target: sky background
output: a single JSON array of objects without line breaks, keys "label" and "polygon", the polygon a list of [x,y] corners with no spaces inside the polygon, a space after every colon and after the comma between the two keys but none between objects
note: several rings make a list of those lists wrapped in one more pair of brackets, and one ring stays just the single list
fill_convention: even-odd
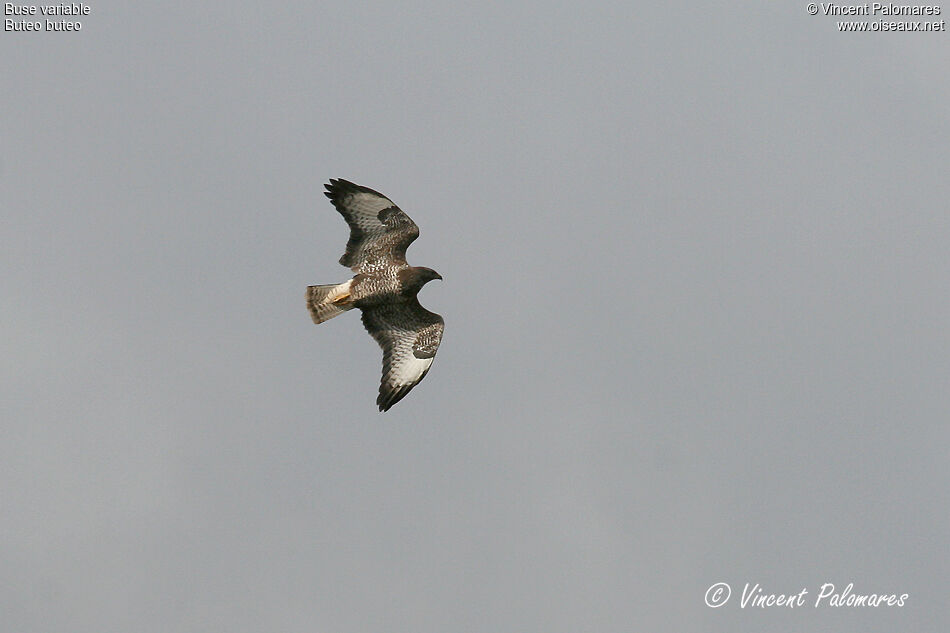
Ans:
[{"label": "sky background", "polygon": [[[322,632],[945,631],[949,619],[950,383],[950,113],[950,39],[943,33],[838,33],[833,17],[808,15],[804,2],[646,4],[259,2],[92,2],[79,33],[0,33],[0,396],[0,631],[12,633]],[[337,264],[348,230],[321,192],[331,176],[349,179],[386,193],[422,227],[408,260],[443,274],[419,298],[447,321],[442,347],[426,380],[386,415],[375,410],[381,352],[352,313],[315,327],[303,303],[306,285],[345,281],[350,272]],[[813,608],[823,582],[860,593],[910,594],[904,608]],[[738,595],[747,581],[771,593],[810,593],[802,609],[740,609]],[[706,589],[720,580],[733,586],[732,600],[717,610],[704,605]]]}]

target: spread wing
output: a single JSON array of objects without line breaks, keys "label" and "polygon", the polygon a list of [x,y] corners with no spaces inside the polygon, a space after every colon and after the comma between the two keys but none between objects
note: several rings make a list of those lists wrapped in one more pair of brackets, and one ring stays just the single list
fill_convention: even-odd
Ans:
[{"label": "spread wing", "polygon": [[351,230],[350,237],[340,263],[357,272],[366,272],[385,267],[406,263],[405,255],[408,247],[419,235],[418,226],[388,198],[373,190],[342,179],[331,179],[325,194],[345,219]]},{"label": "spread wing", "polygon": [[362,310],[362,323],[383,350],[383,363],[382,378],[377,401],[380,411],[385,411],[408,394],[410,390],[424,378],[432,363],[442,338],[444,322],[441,316],[424,309],[415,299],[409,302],[376,306]]}]

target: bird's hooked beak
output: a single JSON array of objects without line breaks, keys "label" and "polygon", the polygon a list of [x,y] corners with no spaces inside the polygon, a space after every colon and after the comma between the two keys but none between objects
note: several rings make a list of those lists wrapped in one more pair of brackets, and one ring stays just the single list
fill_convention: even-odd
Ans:
[{"label": "bird's hooked beak", "polygon": [[443,278],[440,274],[436,273],[436,277],[435,278],[439,280],[443,280]]}]

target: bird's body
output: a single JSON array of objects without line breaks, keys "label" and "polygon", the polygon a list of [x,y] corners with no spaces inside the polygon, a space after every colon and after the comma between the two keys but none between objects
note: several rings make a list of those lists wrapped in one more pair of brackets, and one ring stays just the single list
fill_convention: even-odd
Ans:
[{"label": "bird's body", "polygon": [[346,251],[339,262],[358,273],[350,280],[340,284],[307,287],[307,304],[314,322],[319,324],[353,308],[361,308],[363,324],[384,351],[383,374],[377,403],[381,411],[387,410],[406,395],[427,373],[440,343],[444,326],[442,317],[423,308],[416,296],[426,282],[442,277],[430,268],[409,266],[405,258],[406,248],[420,233],[415,223],[390,200],[374,190],[343,180],[331,180],[325,193],[350,226],[351,232]]}]

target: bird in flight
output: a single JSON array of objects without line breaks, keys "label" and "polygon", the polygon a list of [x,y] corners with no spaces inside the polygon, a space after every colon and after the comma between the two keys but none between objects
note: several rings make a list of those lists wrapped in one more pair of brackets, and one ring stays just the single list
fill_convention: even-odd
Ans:
[{"label": "bird in flight", "polygon": [[351,280],[338,284],[308,286],[306,294],[306,302],[314,323],[319,324],[353,308],[361,308],[364,327],[383,349],[382,377],[377,402],[380,411],[387,411],[426,376],[441,341],[445,324],[442,317],[421,307],[416,294],[429,281],[443,278],[431,268],[409,266],[406,260],[406,249],[419,236],[419,228],[398,206],[378,192],[342,179],[331,179],[324,193],[349,225],[350,235],[345,252],[339,260],[342,265],[351,268],[356,274]]}]

